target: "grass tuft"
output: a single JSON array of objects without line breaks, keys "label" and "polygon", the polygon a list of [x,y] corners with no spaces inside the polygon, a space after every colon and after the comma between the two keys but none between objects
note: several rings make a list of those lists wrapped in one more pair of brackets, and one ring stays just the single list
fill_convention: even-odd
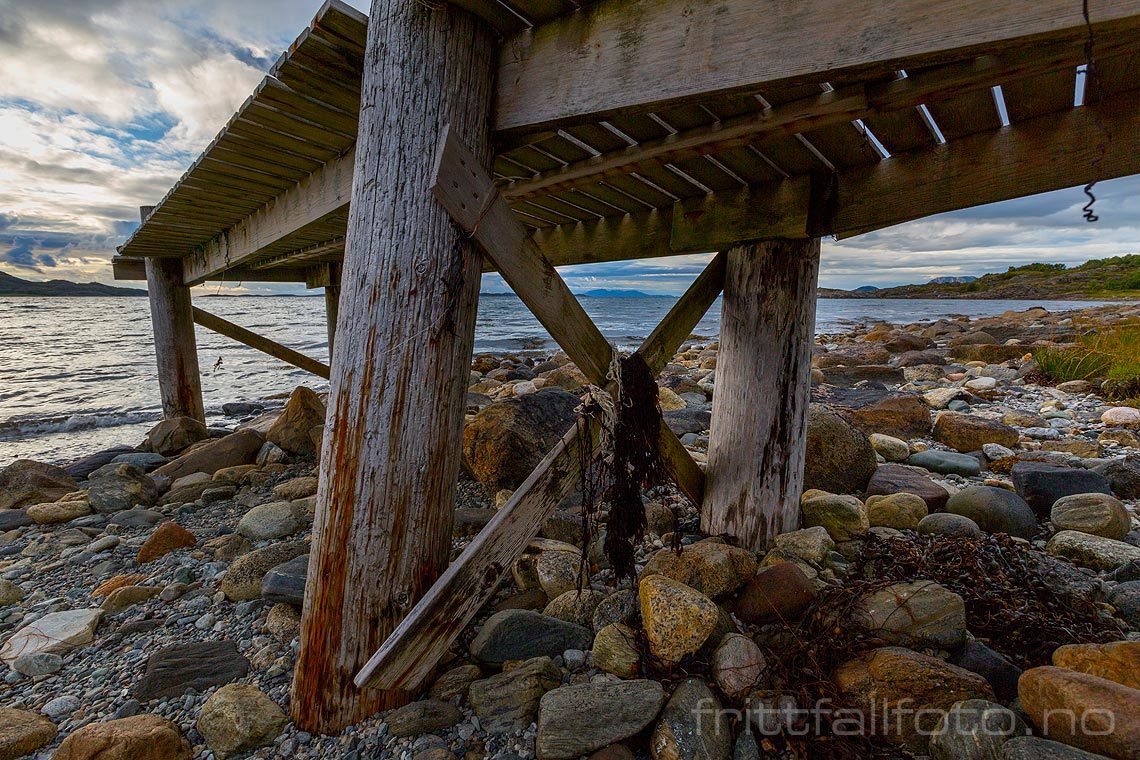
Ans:
[{"label": "grass tuft", "polygon": [[1034,357],[1040,370],[1059,383],[1074,380],[1105,381],[1105,390],[1112,396],[1123,399],[1140,395],[1140,323],[1130,323],[1106,329],[1090,331],[1081,335],[1073,345],[1064,347],[1045,347],[1034,351]]}]

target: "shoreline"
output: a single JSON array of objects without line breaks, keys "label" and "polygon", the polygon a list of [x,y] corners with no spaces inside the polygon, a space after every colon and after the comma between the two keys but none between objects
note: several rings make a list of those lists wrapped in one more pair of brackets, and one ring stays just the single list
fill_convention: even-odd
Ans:
[{"label": "shoreline", "polygon": [[[876,682],[936,711],[970,695],[1007,711],[1020,673],[1057,678],[1046,666],[1058,643],[1078,645],[1103,673],[1110,654],[1085,645],[1140,641],[1140,570],[1140,411],[1108,402],[1091,383],[1042,384],[1025,357],[1039,341],[1075,338],[1076,324],[1140,318],[1140,305],[1075,316],[1030,312],[911,325],[871,325],[823,337],[815,351],[802,530],[785,535],[770,552],[753,553],[702,535],[697,511],[669,486],[647,494],[648,532],[635,549],[641,587],[615,583],[596,524],[585,547],[590,573],[581,596],[574,590],[582,545],[581,504],[571,495],[453,649],[453,658],[411,706],[375,716],[334,737],[301,733],[286,719],[318,473],[310,434],[324,416],[315,393],[299,388],[279,413],[250,408],[240,430],[215,438],[187,423],[163,424],[150,435],[150,451],[123,452],[116,462],[69,475],[47,467],[35,478],[0,469],[7,509],[0,508],[0,637],[11,670],[0,687],[9,708],[44,729],[43,752],[67,736],[145,713],[160,718],[204,760],[220,740],[201,721],[208,712],[226,724],[222,706],[239,683],[260,720],[226,727],[261,749],[232,756],[327,759],[348,757],[528,758],[569,742],[584,754],[609,746],[610,757],[644,757],[641,727],[666,744],[694,734],[717,748],[756,740],[737,726],[720,740],[684,711],[685,699],[709,699],[722,710],[761,709],[774,696],[831,700],[859,713],[862,698],[839,674],[862,673],[875,656],[912,679]],[[457,491],[452,557],[487,523],[575,412],[581,373],[555,355],[539,361],[476,355],[468,400],[465,470]],[[670,364],[660,384],[665,419],[699,463],[706,457],[717,345],[710,339],[689,341]],[[38,651],[37,638],[20,634],[68,613],[82,618],[59,649],[15,662],[11,640]],[[976,556],[1051,570],[973,577],[927,557]],[[1071,514],[1044,502],[1078,481],[1112,526],[1091,527],[1088,509]],[[884,606],[881,618],[845,620],[839,638],[817,624],[862,599]],[[891,746],[859,736],[841,739],[854,751],[892,753]],[[780,735],[779,746],[801,752],[825,738]],[[614,726],[614,698],[623,703],[637,730]],[[654,594],[663,594],[678,617],[655,619]],[[1006,608],[1021,609],[1022,626],[999,623]],[[665,661],[681,662],[691,678],[678,683]],[[570,720],[574,703],[589,707],[590,722]],[[798,657],[817,663],[806,676],[791,665]],[[668,549],[677,530],[686,549],[679,557]],[[720,609],[712,627],[700,609]],[[1026,738],[1029,755],[1045,751]]]}]

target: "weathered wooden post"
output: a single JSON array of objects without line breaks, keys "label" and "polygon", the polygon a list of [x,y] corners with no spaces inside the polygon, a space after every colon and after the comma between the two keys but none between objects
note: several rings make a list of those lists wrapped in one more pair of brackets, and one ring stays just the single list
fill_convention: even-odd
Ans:
[{"label": "weathered wooden post", "polygon": [[292,714],[298,726],[306,731],[334,732],[379,710],[406,703],[408,692],[355,688],[353,676],[446,566],[450,544],[454,488],[458,472],[466,384],[475,323],[482,257],[431,193],[434,157],[444,129],[450,127],[486,165],[490,157],[489,120],[495,48],[492,32],[474,17],[445,3],[374,0],[368,29],[358,142],[340,302],[343,327],[338,334],[303,615],[300,652],[292,693]]},{"label": "weathered wooden post", "polygon": [[[183,283],[181,258],[146,258],[145,266],[161,400],[164,417],[186,416],[205,421],[190,290]],[[141,207],[141,217],[145,219],[151,207]]]},{"label": "weathered wooden post", "polygon": [[339,310],[339,301],[341,289],[339,283],[324,287],[324,293],[329,360],[331,365]]},{"label": "weathered wooden post", "polygon": [[799,528],[799,497],[803,481],[820,243],[818,239],[778,240],[736,245],[728,251],[707,470],[706,492],[702,509],[702,529],[710,534],[726,534],[748,548],[761,549],[776,535]]}]

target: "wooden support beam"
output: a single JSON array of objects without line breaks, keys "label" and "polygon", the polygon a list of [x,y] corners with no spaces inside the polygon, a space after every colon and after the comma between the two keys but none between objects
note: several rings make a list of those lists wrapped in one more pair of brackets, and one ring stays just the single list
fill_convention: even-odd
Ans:
[{"label": "wooden support beam", "polygon": [[[432,189],[443,205],[483,249],[509,285],[592,384],[604,386],[616,352],[595,325],[554,267],[540,252],[493,183],[468,149],[450,133],[441,144],[437,162],[437,179]],[[696,502],[702,495],[703,479],[683,445],[666,442],[660,449],[679,488]],[[677,437],[663,425],[660,436],[665,439]]]},{"label": "wooden support beam", "polygon": [[[580,472],[579,450],[586,425],[584,420],[570,429],[466,548],[387,639],[356,677],[357,686],[417,690],[425,683],[454,640],[491,597],[507,573],[546,520],[578,483]],[[674,306],[638,350],[656,373],[671,359],[719,294],[724,274],[724,256],[717,256]],[[595,421],[589,431],[588,440],[598,442],[600,431]],[[661,438],[665,441],[677,441],[676,436]]]},{"label": "wooden support beam", "polygon": [[[240,267],[234,269],[222,271],[210,277],[208,281],[222,281],[234,283],[253,282],[280,283],[302,283],[306,281],[306,270],[300,267],[284,267],[267,270],[253,270]],[[146,280],[145,258],[116,257],[112,258],[113,278],[118,281],[135,281]],[[176,258],[171,260],[182,261]]]},{"label": "wooden support beam", "polygon": [[190,291],[183,283],[180,262],[176,259],[156,259],[148,259],[145,263],[159,384],[164,418],[186,416],[205,422],[205,417],[194,329],[194,324]]},{"label": "wooden support beam", "polygon": [[[628,111],[648,111],[729,94],[746,94],[762,90],[765,85],[849,81],[858,75],[941,64],[981,53],[1001,54],[1059,42],[1079,42],[1087,35],[1080,4],[1067,0],[1012,0],[1000,3],[964,3],[959,0],[898,0],[888,3],[869,0],[803,0],[779,9],[751,0],[705,0],[694,5],[690,0],[604,0],[515,36],[505,44],[497,78],[495,130],[505,136],[538,132]],[[1134,34],[1140,29],[1140,0],[1090,0],[1090,13],[1097,35]]]},{"label": "wooden support beam", "polygon": [[765,550],[775,535],[799,528],[799,499],[803,483],[810,384],[810,364],[814,330],[820,243],[819,238],[806,240],[778,240],[738,245],[728,251],[709,449],[707,487],[701,510],[703,531],[711,535],[725,535],[753,551]]},{"label": "wooden support beam", "polygon": [[323,378],[328,380],[330,376],[329,366],[274,341],[194,306],[193,311],[194,322],[201,326]]},{"label": "wooden support beam", "polygon": [[301,646],[293,682],[291,708],[295,725],[309,732],[334,733],[380,710],[401,706],[415,696],[406,690],[357,689],[352,678],[447,567],[470,360],[473,344],[482,255],[428,191],[433,174],[432,156],[446,125],[475,150],[479,164],[491,162],[490,105],[497,47],[492,30],[473,16],[449,5],[373,0],[368,32],[355,169],[345,166],[346,174],[355,172],[345,252],[336,357],[334,361],[301,630]]}]

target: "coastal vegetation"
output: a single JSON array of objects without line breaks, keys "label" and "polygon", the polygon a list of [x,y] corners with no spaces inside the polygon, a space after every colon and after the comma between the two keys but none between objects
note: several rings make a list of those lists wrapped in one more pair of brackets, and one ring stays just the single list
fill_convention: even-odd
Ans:
[{"label": "coastal vegetation", "polygon": [[1113,327],[1090,327],[1081,333],[1072,344],[1060,346],[1045,346],[1033,353],[1040,370],[1057,382],[1080,380],[1098,381],[1102,383],[1107,395],[1117,399],[1140,403],[1140,322],[1132,321]]},{"label": "coastal vegetation", "polygon": [[1060,263],[1035,263],[1009,268],[1003,272],[986,274],[969,282],[947,282],[945,277],[920,285],[909,285],[866,291],[821,291],[821,297],[999,299],[1096,299],[1140,299],[1140,253],[1087,261],[1081,265],[1070,267]]}]

